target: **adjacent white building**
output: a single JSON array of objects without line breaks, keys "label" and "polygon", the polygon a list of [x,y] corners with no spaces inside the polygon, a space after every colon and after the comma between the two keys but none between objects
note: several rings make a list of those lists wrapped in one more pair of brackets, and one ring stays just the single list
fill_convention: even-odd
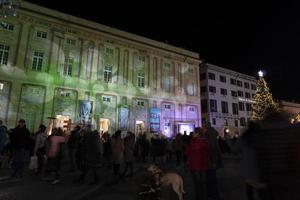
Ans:
[{"label": "adjacent white building", "polygon": [[203,64],[200,68],[201,103],[202,113],[202,120],[211,122],[212,126],[218,130],[221,136],[225,127],[229,129],[231,133],[236,133],[241,134],[251,117],[251,104],[256,91],[256,79],[255,77],[240,73],[220,67],[210,64]]}]

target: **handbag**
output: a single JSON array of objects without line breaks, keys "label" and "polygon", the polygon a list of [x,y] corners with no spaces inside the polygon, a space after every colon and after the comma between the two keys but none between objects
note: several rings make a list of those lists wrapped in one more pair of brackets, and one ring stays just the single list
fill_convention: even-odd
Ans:
[{"label": "handbag", "polygon": [[36,170],[38,167],[38,160],[37,156],[31,156],[30,158],[30,162],[28,167],[30,171],[31,170]]}]

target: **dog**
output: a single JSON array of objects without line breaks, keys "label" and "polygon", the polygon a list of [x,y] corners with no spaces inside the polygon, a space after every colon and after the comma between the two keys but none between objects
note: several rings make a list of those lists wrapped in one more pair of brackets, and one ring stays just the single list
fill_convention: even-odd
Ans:
[{"label": "dog", "polygon": [[155,165],[151,163],[147,169],[154,177],[155,179],[155,184],[158,186],[167,186],[172,185],[172,187],[174,191],[178,196],[179,200],[183,200],[183,194],[185,193],[183,187],[183,180],[181,176],[179,174],[175,173],[165,173]]}]

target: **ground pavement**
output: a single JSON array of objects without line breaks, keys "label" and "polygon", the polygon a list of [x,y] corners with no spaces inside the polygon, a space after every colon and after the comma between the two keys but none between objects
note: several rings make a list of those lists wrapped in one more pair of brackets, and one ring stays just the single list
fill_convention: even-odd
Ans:
[{"label": "ground pavement", "polygon": [[[138,192],[143,178],[147,176],[146,168],[147,164],[135,164],[134,169],[135,173],[134,177],[126,178],[120,180],[112,175],[112,171],[103,167],[98,169],[100,176],[100,183],[96,185],[89,185],[90,178],[88,176],[84,184],[74,184],[73,181],[79,175],[68,173],[66,165],[62,172],[62,182],[57,185],[52,185],[48,182],[43,181],[29,171],[26,170],[23,180],[13,180],[2,178],[8,174],[8,169],[0,169],[0,199],[3,200],[62,200],[66,199],[79,200],[94,200],[98,199],[105,200],[133,200],[138,199]],[[218,178],[220,191],[222,200],[243,200],[245,199],[243,182],[239,174],[239,170],[238,159],[235,157],[227,157],[224,159],[225,163],[225,168],[218,171]],[[180,172],[184,178],[184,188],[186,192],[185,200],[193,200],[193,188],[190,173],[182,168],[180,168]],[[162,190],[163,198],[166,200],[176,200],[176,196],[169,187]],[[168,171],[174,171],[175,169],[174,163],[166,163],[158,163],[162,168]]]}]

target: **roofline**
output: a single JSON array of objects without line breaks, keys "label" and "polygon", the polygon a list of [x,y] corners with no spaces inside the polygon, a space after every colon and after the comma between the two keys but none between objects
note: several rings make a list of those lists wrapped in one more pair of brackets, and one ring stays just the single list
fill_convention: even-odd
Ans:
[{"label": "roofline", "polygon": [[245,74],[238,72],[225,68],[221,67],[208,63],[207,63],[203,66],[207,66],[207,69],[210,69],[224,73],[226,73],[232,75],[237,77],[235,78],[241,78],[250,80],[255,81],[257,81],[256,77]]},{"label": "roofline", "polygon": [[28,11],[34,12],[38,14],[51,17],[59,20],[63,20],[64,22],[68,22],[87,28],[98,31],[118,37],[126,39],[131,41],[141,43],[153,47],[161,49],[187,57],[198,60],[200,61],[200,57],[198,53],[187,50],[174,46],[160,42],[141,36],[124,31],[97,23],[92,21],[81,18],[67,14],[54,10],[34,4],[29,2],[21,1],[19,4],[19,9],[23,10]]}]

